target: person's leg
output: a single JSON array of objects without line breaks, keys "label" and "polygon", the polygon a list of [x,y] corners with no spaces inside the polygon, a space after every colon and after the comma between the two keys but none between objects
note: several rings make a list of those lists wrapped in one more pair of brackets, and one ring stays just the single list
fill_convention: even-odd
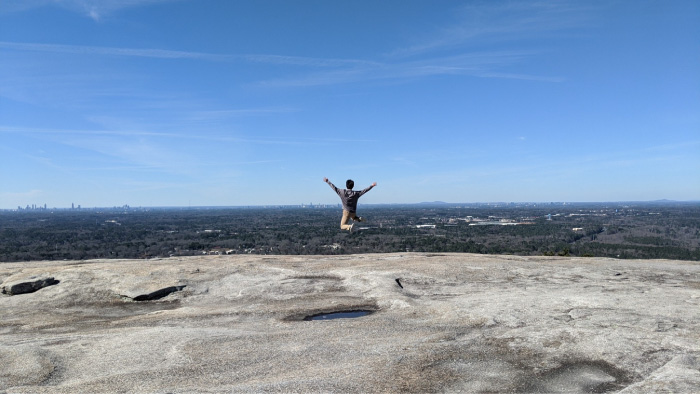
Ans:
[{"label": "person's leg", "polygon": [[357,217],[355,212],[350,212],[349,214],[349,218],[353,220],[353,224],[352,222],[349,226],[347,226],[349,231],[351,232],[353,231],[354,221],[361,221],[361,219]]},{"label": "person's leg", "polygon": [[352,227],[352,225],[348,225],[348,221],[349,223],[351,216],[349,215],[355,215],[346,210],[343,210],[343,215],[341,220],[340,227],[343,230],[350,230]]}]

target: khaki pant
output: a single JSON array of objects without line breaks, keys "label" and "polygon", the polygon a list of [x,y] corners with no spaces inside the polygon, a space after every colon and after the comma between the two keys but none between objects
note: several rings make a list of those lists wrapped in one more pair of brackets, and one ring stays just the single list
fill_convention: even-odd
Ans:
[{"label": "khaki pant", "polygon": [[350,230],[352,226],[347,223],[352,219],[354,221],[359,221],[357,216],[355,212],[350,212],[346,210],[343,210],[343,215],[341,220],[340,227],[343,230]]}]

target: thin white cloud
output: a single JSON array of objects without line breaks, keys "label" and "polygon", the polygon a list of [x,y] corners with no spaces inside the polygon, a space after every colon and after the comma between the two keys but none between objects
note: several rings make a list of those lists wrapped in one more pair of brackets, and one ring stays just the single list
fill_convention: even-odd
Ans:
[{"label": "thin white cloud", "polygon": [[273,137],[267,138],[258,138],[236,137],[198,135],[198,136],[192,138],[212,141],[234,143],[244,143],[260,145],[278,145],[301,146],[323,146],[344,144],[351,143],[363,143],[376,142],[376,140],[360,139],[352,139],[308,138],[297,138],[293,139],[287,138],[277,138]]},{"label": "thin white cloud", "polygon": [[0,126],[0,133],[36,134],[69,135],[92,135],[129,136],[135,137],[136,136],[164,137],[169,138],[180,136],[179,134],[158,132],[140,131],[108,130],[86,130],[64,129],[31,128],[24,127]]},{"label": "thin white cloud", "polygon": [[[80,143],[75,141],[83,140],[89,136],[97,138],[110,138],[125,137],[133,139],[138,137],[140,142],[143,138],[152,137],[169,139],[178,138],[194,140],[247,143],[266,145],[327,145],[344,144],[350,142],[376,142],[376,140],[364,139],[307,138],[275,138],[277,137],[263,138],[233,137],[217,135],[211,135],[200,133],[176,133],[130,130],[86,130],[64,129],[31,128],[24,127],[0,126],[0,133],[31,134],[43,134],[55,136],[70,137],[76,137],[76,140],[70,140],[69,145],[80,145]],[[104,151],[115,151],[107,147]],[[110,144],[104,144],[106,147]]]},{"label": "thin white cloud", "polygon": [[202,121],[217,120],[242,117],[265,116],[279,114],[287,114],[297,112],[300,110],[288,107],[282,107],[280,108],[251,108],[237,109],[215,110],[206,110],[196,111],[186,118],[189,120]]},{"label": "thin white cloud", "polygon": [[0,200],[15,200],[24,201],[33,199],[43,195],[45,191],[37,189],[33,189],[28,191],[14,192],[0,192]]},{"label": "thin white cloud", "polygon": [[500,72],[500,68],[516,64],[538,53],[533,51],[511,50],[480,52],[472,52],[451,56],[434,57],[420,60],[383,62],[354,59],[320,58],[256,54],[230,55],[188,51],[181,51],[152,48],[148,49],[33,43],[0,42],[0,49],[23,51],[95,56],[135,57],[167,59],[187,59],[213,61],[264,63],[279,66],[294,66],[326,69],[305,75],[259,81],[253,85],[268,87],[297,87],[330,85],[372,80],[411,78],[439,75],[467,75],[476,77],[517,79],[547,82],[560,82],[565,79],[558,77]]},{"label": "thin white cloud", "polygon": [[390,80],[405,79],[443,75],[460,75],[484,78],[498,78],[517,79],[547,82],[561,82],[565,78],[534,75],[496,72],[495,70],[516,64],[535,52],[529,51],[514,50],[512,51],[501,51],[468,53],[454,56],[438,57],[412,61],[404,61],[364,64],[360,67],[346,68],[341,68],[329,71],[316,72],[297,77],[282,78],[260,81],[257,85],[267,87],[298,87],[331,85],[376,80]]},{"label": "thin white cloud", "polygon": [[[278,55],[274,54],[221,54],[153,48],[125,48],[35,43],[0,42],[0,50],[39,52],[91,56],[136,57],[161,59],[256,63],[281,67],[284,73],[275,72],[279,77],[258,80],[250,85],[261,87],[310,87],[376,81],[395,81],[436,76],[461,76],[523,80],[552,83],[563,82],[565,78],[558,76],[540,75],[518,72],[514,67],[537,55],[540,51],[504,50],[487,52],[470,50],[454,56],[434,56],[406,62],[405,58],[446,50],[455,51],[477,39],[498,39],[505,43],[514,42],[529,34],[557,31],[580,25],[583,17],[576,15],[581,7],[569,2],[558,2],[554,4],[535,2],[515,3],[481,3],[464,7],[457,23],[441,30],[430,39],[416,45],[397,50],[383,61]],[[85,12],[94,12],[99,15],[125,8],[154,3],[167,0],[59,0],[58,5]],[[31,89],[19,89],[10,87],[4,89],[4,95],[32,102]],[[253,116],[255,112],[235,111],[228,112],[204,111],[199,115],[211,117]],[[304,70],[301,74],[295,73],[293,66]],[[21,93],[31,96],[22,98]],[[60,102],[75,102],[68,99]]]},{"label": "thin white cloud", "polygon": [[52,0],[0,0],[0,14],[4,14],[16,12],[20,12],[35,8],[49,4],[52,4]]},{"label": "thin white cloud", "polygon": [[263,54],[249,54],[240,56],[242,58],[250,62],[254,62],[271,64],[290,65],[317,67],[369,67],[381,65],[381,63],[366,60],[354,59],[322,58],[291,56]]},{"label": "thin white cloud", "polygon": [[3,0],[0,8],[0,12],[4,13],[25,11],[31,9],[46,6],[58,6],[69,10],[98,21],[107,16],[123,9],[132,8],[161,3],[168,3],[182,0]]},{"label": "thin white cloud", "polygon": [[156,49],[146,49],[124,48],[70,45],[30,43],[0,42],[0,48],[21,51],[62,53],[63,54],[92,55],[123,56],[174,59],[194,59],[217,60],[231,60],[231,56],[211,54],[207,53]]},{"label": "thin white cloud", "polygon": [[144,167],[170,174],[183,175],[190,175],[196,167],[197,159],[187,152],[180,149],[170,149],[160,142],[145,138],[123,138],[111,136],[100,135],[98,136],[84,136],[68,138],[64,138],[59,142],[65,145],[98,153],[103,156],[115,158],[119,163]]},{"label": "thin white cloud", "polygon": [[667,144],[659,145],[651,147],[643,150],[645,151],[662,151],[677,150],[681,150],[687,148],[696,147],[700,147],[700,140],[690,140],[692,141],[687,141],[676,143]]},{"label": "thin white cloud", "polygon": [[548,76],[543,76],[523,74],[504,73],[492,72],[483,73],[477,74],[477,76],[485,78],[493,78],[514,79],[534,81],[547,82],[552,82],[554,83],[563,82],[567,79],[562,77]]},{"label": "thin white cloud", "polygon": [[479,45],[485,42],[494,42],[506,43],[514,41],[521,41],[526,38],[556,31],[568,30],[583,26],[588,21],[588,17],[591,6],[580,2],[562,1],[553,2],[533,1],[521,1],[519,2],[485,2],[471,3],[459,9],[455,12],[457,16],[455,22],[435,32],[421,42],[395,50],[387,54],[388,57],[409,57],[442,50],[448,50],[468,45]]},{"label": "thin white cloud", "polygon": [[10,50],[32,52],[45,52],[65,54],[102,56],[137,57],[167,59],[195,59],[213,61],[218,61],[260,63],[284,66],[294,66],[320,68],[374,67],[381,66],[379,62],[357,59],[322,58],[265,54],[218,54],[190,51],[183,51],[152,48],[127,48],[92,46],[34,43],[24,43],[0,41],[0,48]]}]

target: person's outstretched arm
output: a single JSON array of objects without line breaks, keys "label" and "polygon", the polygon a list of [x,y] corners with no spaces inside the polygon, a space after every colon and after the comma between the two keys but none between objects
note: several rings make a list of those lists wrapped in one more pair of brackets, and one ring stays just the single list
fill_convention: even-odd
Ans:
[{"label": "person's outstretched arm", "polygon": [[371,189],[377,185],[377,183],[375,182],[368,187],[360,192],[360,196],[371,190]]},{"label": "person's outstretched arm", "polygon": [[323,180],[326,183],[337,193],[340,194],[339,189],[328,180],[328,178],[324,177]]}]

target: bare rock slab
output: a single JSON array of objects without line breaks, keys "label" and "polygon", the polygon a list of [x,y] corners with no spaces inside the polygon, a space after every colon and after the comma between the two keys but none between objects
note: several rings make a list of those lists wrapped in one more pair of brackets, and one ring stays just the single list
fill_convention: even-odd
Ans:
[{"label": "bare rock slab", "polygon": [[15,284],[60,278],[60,284],[21,297],[0,296],[0,394],[97,392],[166,393],[293,392],[349,393],[504,392],[625,392],[698,392],[700,378],[700,263],[687,261],[448,254],[397,253],[341,256],[204,256],[165,259],[8,263],[0,264],[0,277],[9,295]]},{"label": "bare rock slab", "polygon": [[46,380],[54,370],[54,366],[48,356],[49,352],[36,346],[18,345],[13,346],[0,346],[0,388],[4,388],[16,386],[33,385],[40,384]]}]

